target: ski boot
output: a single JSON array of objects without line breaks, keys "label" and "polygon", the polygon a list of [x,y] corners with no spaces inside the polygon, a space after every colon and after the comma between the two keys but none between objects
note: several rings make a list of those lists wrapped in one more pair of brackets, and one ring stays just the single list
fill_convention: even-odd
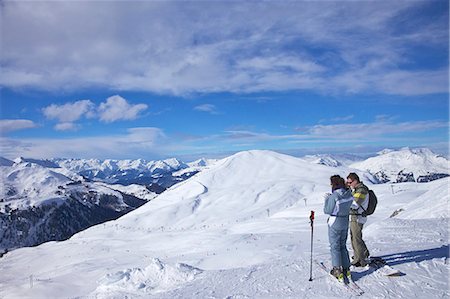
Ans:
[{"label": "ski boot", "polygon": [[333,268],[330,272],[330,274],[334,276],[339,282],[344,282],[344,274],[341,269],[340,267],[333,267]]},{"label": "ski boot", "polygon": [[343,271],[343,275],[347,278],[348,282],[354,281],[352,279],[350,268],[344,268]]}]

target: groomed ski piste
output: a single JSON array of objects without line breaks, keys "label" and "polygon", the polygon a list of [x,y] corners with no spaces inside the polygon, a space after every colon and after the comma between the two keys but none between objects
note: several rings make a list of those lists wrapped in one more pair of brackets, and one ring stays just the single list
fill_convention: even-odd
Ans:
[{"label": "groomed ski piste", "polygon": [[269,151],[245,151],[219,161],[208,169],[171,188],[140,208],[116,220],[96,226],[75,235],[67,241],[46,243],[36,247],[15,250],[0,258],[0,298],[316,298],[350,298],[355,296],[342,288],[317,266],[313,265],[312,282],[308,281],[310,276],[310,247],[311,229],[309,219],[310,211],[315,210],[313,256],[315,260],[330,261],[326,222],[327,216],[323,214],[323,194],[329,191],[329,177],[335,173],[344,177],[351,171],[356,171],[378,196],[378,208],[365,225],[364,237],[372,255],[381,257],[405,275],[394,277],[387,277],[371,268],[359,268],[353,272],[353,279],[365,292],[360,298],[449,298],[449,254],[448,239],[449,177],[427,183],[408,183],[371,185],[365,178],[364,172],[344,167],[337,168],[314,164],[301,159]]}]

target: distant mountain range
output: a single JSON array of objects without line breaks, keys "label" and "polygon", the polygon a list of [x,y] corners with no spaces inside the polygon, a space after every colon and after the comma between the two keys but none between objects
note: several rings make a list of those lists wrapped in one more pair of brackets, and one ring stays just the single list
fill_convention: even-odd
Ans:
[{"label": "distant mountain range", "polygon": [[[160,161],[130,160],[62,159],[45,160],[21,158],[10,160],[0,157],[0,177],[1,181],[0,198],[0,250],[36,245],[51,240],[63,240],[90,226],[120,217],[153,199],[170,187],[191,177],[204,169],[223,161],[201,159],[188,164],[176,159],[169,159]],[[400,182],[409,181],[426,182],[449,175],[449,160],[434,153],[427,149],[414,149],[404,148],[397,151],[385,150],[372,157],[362,161],[356,161],[359,157],[351,155],[311,155],[298,159],[310,164],[319,164],[336,168],[342,172],[356,171],[372,183]],[[254,165],[256,172],[265,170],[265,164]],[[234,165],[236,173],[240,171],[238,165]]]},{"label": "distant mountain range", "polygon": [[[62,242],[50,242],[42,246],[9,252],[0,259],[0,297],[17,298],[204,298],[212,297],[229,298],[327,298],[350,297],[352,293],[333,287],[318,267],[310,268],[310,212],[315,210],[314,243],[314,256],[331,265],[326,223],[328,216],[323,213],[324,194],[331,191],[329,183],[330,175],[337,174],[344,176],[350,171],[357,171],[362,177],[368,173],[346,166],[330,167],[271,151],[252,150],[237,153],[215,163],[189,179],[173,186],[148,203],[115,220],[91,227]],[[391,293],[407,299],[426,292],[427,298],[446,297],[446,277],[448,254],[447,226],[448,222],[447,202],[450,179],[446,178],[429,183],[402,183],[395,193],[385,186],[367,183],[377,194],[379,202],[376,213],[370,217],[364,235],[378,255],[390,260],[395,268],[408,274],[380,287],[381,272],[362,269],[352,269],[353,275],[358,275],[360,283],[369,297]],[[104,183],[82,182],[64,186],[63,193],[108,186]],[[60,213],[53,218],[62,222],[67,216]],[[313,282],[306,282],[308,273],[313,273]],[[74,209],[63,212],[77,214],[79,210]],[[45,215],[45,211],[39,209],[37,216]],[[424,286],[412,287],[418,281]]]},{"label": "distant mountain range", "polygon": [[[180,181],[181,181],[194,174],[202,167],[201,164],[205,165],[214,160],[209,160],[201,159],[191,163],[187,164],[175,158],[157,161],[147,161],[142,159],[132,160],[121,160],[75,159],[55,159],[45,160],[27,159],[22,157],[14,160],[16,164],[28,162],[49,168],[53,168],[58,172],[69,172],[74,173],[82,177],[86,180],[103,182],[113,184],[129,185],[133,184],[148,185],[156,184],[165,189]],[[174,174],[181,170],[186,170],[181,173]],[[7,165],[10,162],[4,161]]]},{"label": "distant mountain range", "polygon": [[317,154],[315,155],[306,155],[301,158],[305,160],[316,164],[319,164],[333,167],[346,166],[350,164],[354,163],[363,159],[361,156],[352,154]]},{"label": "distant mountain range", "polygon": [[40,244],[47,241],[67,239],[75,233],[93,225],[117,218],[153,199],[167,188],[192,176],[214,160],[200,160],[186,164],[175,159],[147,162],[143,160],[105,160],[59,159],[44,160],[21,158],[11,160],[0,158],[0,176],[1,180],[0,199],[0,250]]},{"label": "distant mountain range", "polygon": [[369,158],[363,161],[357,162],[349,165],[350,167],[369,172],[381,183],[392,182],[427,182],[444,177],[449,176],[449,160],[442,156],[436,154],[426,148],[417,149],[405,148],[398,150],[391,150],[387,149],[379,152],[377,156]]},{"label": "distant mountain range", "polygon": [[449,159],[434,153],[430,150],[426,148],[410,149],[412,148],[403,148],[398,150],[385,149],[377,153],[377,156],[362,159],[357,156],[349,154],[336,154],[338,155],[328,154],[308,155],[301,158],[312,163],[335,167],[345,166],[359,171],[366,172],[366,176],[373,183],[378,183],[419,182],[427,182],[449,176]]}]

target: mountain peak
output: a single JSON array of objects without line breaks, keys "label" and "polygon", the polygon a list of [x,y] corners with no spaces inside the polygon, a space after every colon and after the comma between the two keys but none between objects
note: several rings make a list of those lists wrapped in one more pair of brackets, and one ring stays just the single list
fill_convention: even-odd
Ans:
[{"label": "mountain peak", "polygon": [[378,152],[377,151],[377,155],[384,155],[394,151],[396,150],[391,149],[387,149],[387,148],[382,150]]},{"label": "mountain peak", "polygon": [[50,160],[44,159],[36,159],[20,157],[17,157],[14,161],[16,164],[27,163],[33,164],[48,168],[59,168],[60,166],[56,163]]},{"label": "mountain peak", "polygon": [[412,148],[406,147],[398,150],[385,150],[376,157],[372,157],[364,161],[351,164],[350,167],[366,171],[368,171],[378,177],[383,178],[381,182],[390,181],[395,182],[399,180],[398,176],[407,174],[411,177],[407,180],[415,180],[420,176],[435,174],[449,174],[449,160],[432,152],[429,148]]}]

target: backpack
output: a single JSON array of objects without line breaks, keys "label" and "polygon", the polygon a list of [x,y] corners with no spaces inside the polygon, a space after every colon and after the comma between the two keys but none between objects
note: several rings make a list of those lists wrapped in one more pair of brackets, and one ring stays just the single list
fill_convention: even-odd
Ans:
[{"label": "backpack", "polygon": [[377,197],[373,191],[374,190],[370,190],[368,191],[369,197],[368,201],[369,200],[367,209],[365,210],[361,207],[364,211],[362,214],[363,217],[373,214],[376,208],[378,202]]}]

